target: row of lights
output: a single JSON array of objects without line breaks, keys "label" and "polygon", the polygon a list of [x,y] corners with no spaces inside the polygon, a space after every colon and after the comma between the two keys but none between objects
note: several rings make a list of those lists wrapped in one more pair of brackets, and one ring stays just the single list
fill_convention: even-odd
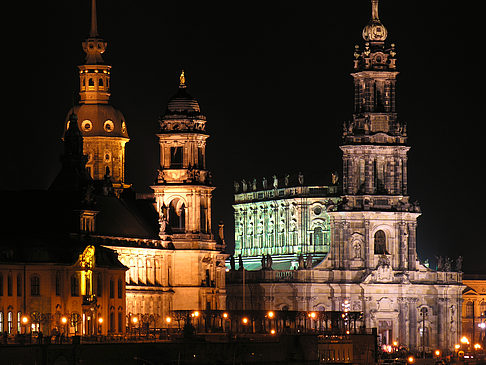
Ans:
[{"label": "row of lights", "polygon": [[[21,318],[21,321],[23,325],[27,325],[29,322],[29,317],[25,315],[24,314]],[[67,324],[68,320],[69,319],[65,316],[62,316],[60,320],[63,325]],[[104,321],[102,317],[99,317],[98,319],[98,323],[101,325],[103,322]],[[135,321],[136,323],[136,319],[135,317]]]}]

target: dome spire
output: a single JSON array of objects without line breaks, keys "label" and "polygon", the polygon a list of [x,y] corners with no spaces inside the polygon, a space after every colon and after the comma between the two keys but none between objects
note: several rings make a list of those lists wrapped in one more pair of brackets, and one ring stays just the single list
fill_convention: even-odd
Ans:
[{"label": "dome spire", "polygon": [[372,20],[378,20],[379,22],[378,9],[378,0],[371,0],[372,4]]}]

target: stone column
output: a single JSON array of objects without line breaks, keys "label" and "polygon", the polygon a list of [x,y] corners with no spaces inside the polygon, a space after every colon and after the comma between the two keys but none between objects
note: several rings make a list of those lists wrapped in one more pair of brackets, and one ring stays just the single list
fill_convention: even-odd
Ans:
[{"label": "stone column", "polygon": [[408,298],[409,302],[409,339],[408,344],[411,350],[412,349],[416,349],[417,345],[417,305],[418,299],[416,298]]}]

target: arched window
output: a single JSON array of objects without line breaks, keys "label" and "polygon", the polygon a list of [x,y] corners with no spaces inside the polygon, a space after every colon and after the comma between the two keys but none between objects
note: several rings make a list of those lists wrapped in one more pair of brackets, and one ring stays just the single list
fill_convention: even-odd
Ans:
[{"label": "arched window", "polygon": [[40,294],[40,280],[39,276],[35,275],[34,274],[31,278],[31,296],[39,296]]},{"label": "arched window", "polygon": [[104,86],[103,79],[100,78],[98,82],[98,85],[102,87]]},{"label": "arched window", "polygon": [[321,227],[318,226],[314,228],[314,244],[315,246],[319,246],[323,245],[323,232]]},{"label": "arched window", "polygon": [[75,274],[74,273],[71,277],[71,296],[76,297],[74,296],[79,296],[79,279],[77,275]]},{"label": "arched window", "polygon": [[94,86],[94,82],[92,78],[91,77],[88,81],[88,86]]},{"label": "arched window", "polygon": [[8,334],[10,334],[12,333],[13,325],[13,315],[12,311],[9,311],[7,314],[7,330]]},{"label": "arched window", "polygon": [[173,199],[169,206],[169,224],[172,229],[175,233],[185,233],[185,204],[179,199]]},{"label": "arched window", "polygon": [[384,231],[380,230],[375,233],[374,238],[374,254],[378,254],[380,255],[384,254],[388,254],[387,250],[386,249],[386,236]]}]

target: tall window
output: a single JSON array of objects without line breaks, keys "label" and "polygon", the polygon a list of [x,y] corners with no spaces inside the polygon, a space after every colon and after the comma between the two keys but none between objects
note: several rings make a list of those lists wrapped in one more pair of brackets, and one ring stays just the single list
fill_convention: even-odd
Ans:
[{"label": "tall window", "polygon": [[115,280],[111,279],[110,280],[109,292],[110,298],[114,298],[114,281]]},{"label": "tall window", "polygon": [[79,279],[76,274],[73,274],[71,277],[71,296],[76,297],[74,296],[79,296]]},{"label": "tall window", "polygon": [[61,274],[60,272],[56,272],[55,281],[55,294],[56,296],[60,296],[61,294]]},{"label": "tall window", "polygon": [[13,325],[13,315],[12,311],[9,311],[7,314],[7,330],[8,334],[10,334],[12,333]]},{"label": "tall window", "polygon": [[0,333],[3,333],[4,331],[4,316],[3,312],[0,311]]},{"label": "tall window", "polygon": [[466,317],[471,318],[474,316],[474,302],[467,302],[466,305]]},{"label": "tall window", "polygon": [[35,275],[34,274],[31,278],[31,296],[39,296],[40,294],[40,280],[39,276]]},{"label": "tall window", "polygon": [[22,312],[19,311],[17,314],[17,333],[20,334],[21,334],[21,327],[22,323],[21,322],[21,318]]},{"label": "tall window", "polygon": [[0,296],[3,296],[3,276],[0,272]]},{"label": "tall window", "polygon": [[120,299],[123,297],[123,284],[121,279],[118,279],[117,292],[119,300]]},{"label": "tall window", "polygon": [[103,286],[102,275],[100,274],[97,275],[96,293],[96,295],[99,297],[103,296],[102,295],[102,290]]},{"label": "tall window", "polygon": [[16,284],[17,288],[17,296],[20,297],[22,296],[23,289],[22,284],[22,275],[20,274],[17,275],[17,280]]},{"label": "tall window", "polygon": [[115,315],[113,311],[110,312],[109,320],[110,324],[109,322],[110,333],[111,332],[113,333],[115,330]]},{"label": "tall window", "polygon": [[170,167],[173,168],[182,168],[183,166],[183,148],[184,147],[181,146],[177,147],[171,147],[170,150]]},{"label": "tall window", "polygon": [[118,332],[121,333],[123,332],[123,319],[122,312],[118,312]]},{"label": "tall window", "polygon": [[13,294],[13,282],[12,275],[10,274],[8,274],[7,279],[7,292],[8,296],[12,296]]},{"label": "tall window", "polygon": [[169,206],[169,224],[175,233],[181,233],[185,232],[185,205],[182,201],[180,205],[180,199],[173,199]]},{"label": "tall window", "polygon": [[384,231],[380,230],[375,233],[374,238],[374,253],[377,254],[388,254],[387,250],[386,249],[386,236]]},{"label": "tall window", "polygon": [[315,227],[314,230],[314,244],[315,246],[319,246],[323,245],[323,235],[322,228],[320,227]]}]

